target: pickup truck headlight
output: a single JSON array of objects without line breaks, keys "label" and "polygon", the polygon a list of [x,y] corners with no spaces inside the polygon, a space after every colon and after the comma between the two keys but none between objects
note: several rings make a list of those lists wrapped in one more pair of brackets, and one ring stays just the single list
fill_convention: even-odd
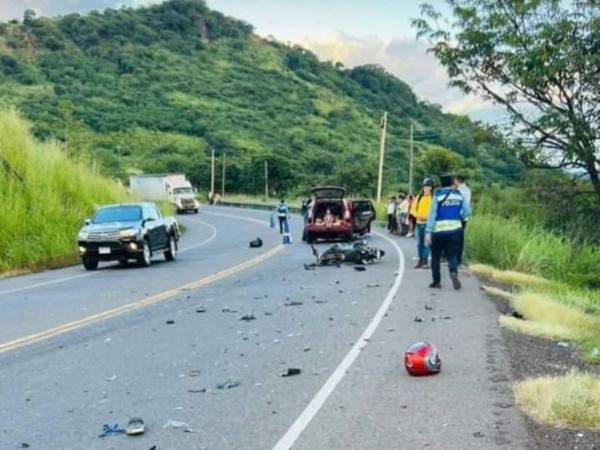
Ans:
[{"label": "pickup truck headlight", "polygon": [[89,233],[84,231],[80,231],[78,235],[78,240],[87,240]]},{"label": "pickup truck headlight", "polygon": [[139,232],[135,229],[132,228],[130,229],[121,230],[119,233],[120,237],[123,238],[135,237],[138,233]]}]

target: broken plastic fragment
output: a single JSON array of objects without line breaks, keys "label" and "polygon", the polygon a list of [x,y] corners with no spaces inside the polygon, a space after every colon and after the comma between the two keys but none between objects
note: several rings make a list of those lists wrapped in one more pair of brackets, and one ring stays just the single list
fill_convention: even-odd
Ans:
[{"label": "broken plastic fragment", "polygon": [[301,373],[301,369],[297,368],[288,368],[280,375],[283,377],[288,377],[298,375]]}]

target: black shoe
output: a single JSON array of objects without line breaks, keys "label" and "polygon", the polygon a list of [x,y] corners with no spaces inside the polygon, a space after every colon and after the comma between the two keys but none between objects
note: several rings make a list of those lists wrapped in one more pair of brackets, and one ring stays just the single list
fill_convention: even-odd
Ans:
[{"label": "black shoe", "polygon": [[434,282],[429,285],[429,288],[435,289],[439,289],[441,288],[441,284],[438,282],[436,283]]},{"label": "black shoe", "polygon": [[456,272],[451,272],[450,275],[450,277],[452,281],[453,286],[455,290],[460,290],[462,286],[462,285],[458,277],[458,273]]}]

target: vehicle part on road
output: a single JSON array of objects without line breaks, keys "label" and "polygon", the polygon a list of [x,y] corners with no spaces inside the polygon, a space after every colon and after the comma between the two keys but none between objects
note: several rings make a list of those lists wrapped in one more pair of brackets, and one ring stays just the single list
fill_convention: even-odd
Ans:
[{"label": "vehicle part on road", "polygon": [[230,379],[225,382],[217,385],[217,389],[222,390],[235,388],[241,385],[241,383],[242,382],[231,379]]},{"label": "vehicle part on road", "polygon": [[289,377],[301,374],[301,369],[297,368],[288,368],[280,375],[283,377]]},{"label": "vehicle part on road", "polygon": [[250,241],[249,246],[251,248],[259,248],[263,246],[263,240],[259,237],[258,237],[254,240]]},{"label": "vehicle part on road", "polygon": [[171,325],[176,323],[175,322],[175,321],[171,319],[169,320],[167,320],[166,323],[167,324]]},{"label": "vehicle part on road", "polygon": [[417,376],[431,375],[439,373],[441,369],[441,360],[439,357],[437,350],[432,344],[425,342],[420,342],[411,346],[405,353],[405,368],[410,375]]},{"label": "vehicle part on road", "polygon": [[311,245],[314,254],[318,265],[339,265],[343,263],[347,263],[358,264],[362,266],[373,263],[382,258],[385,254],[384,250],[369,246],[367,242],[363,240],[352,244],[335,244],[323,253],[319,255],[315,247]]},{"label": "vehicle part on road", "polygon": [[138,417],[133,417],[129,419],[129,421],[126,430],[126,434],[130,436],[142,435],[145,431],[145,425],[143,419]]},{"label": "vehicle part on road", "polygon": [[240,317],[240,319],[238,320],[247,322],[251,321],[256,320],[256,317],[252,314],[247,314]]},{"label": "vehicle part on road", "polygon": [[103,430],[102,434],[99,435],[99,438],[103,438],[112,434],[121,434],[125,432],[125,430],[121,428],[120,429],[117,423],[113,426],[107,425],[109,424],[104,424],[103,426]]},{"label": "vehicle part on road", "polygon": [[194,432],[194,431],[187,423],[180,421],[169,420],[163,425],[163,430],[168,428],[183,429],[184,432]]}]

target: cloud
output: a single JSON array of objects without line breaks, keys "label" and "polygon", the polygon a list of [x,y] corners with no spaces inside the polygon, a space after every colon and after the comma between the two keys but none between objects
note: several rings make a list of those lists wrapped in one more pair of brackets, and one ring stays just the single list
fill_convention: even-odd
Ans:
[{"label": "cloud", "polygon": [[477,120],[494,121],[494,112],[498,111],[498,120],[502,119],[500,114],[496,107],[475,96],[467,96],[457,89],[448,87],[448,77],[444,69],[437,61],[433,55],[427,52],[427,45],[423,42],[410,38],[396,38],[385,40],[375,37],[355,37],[340,33],[336,33],[317,37],[309,37],[301,39],[299,43],[312,51],[324,60],[340,61],[348,67],[352,67],[364,64],[379,64],[391,73],[410,85],[421,99],[436,104],[440,104],[445,111],[461,114],[466,114]]}]

